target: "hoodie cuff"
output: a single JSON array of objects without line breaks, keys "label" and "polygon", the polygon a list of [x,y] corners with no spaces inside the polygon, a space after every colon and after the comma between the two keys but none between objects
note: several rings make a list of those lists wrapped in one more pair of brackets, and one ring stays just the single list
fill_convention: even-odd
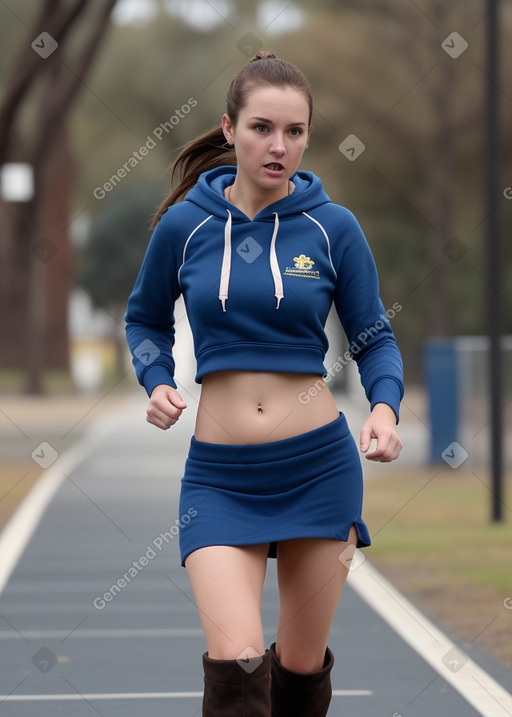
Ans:
[{"label": "hoodie cuff", "polygon": [[384,403],[390,406],[394,412],[396,417],[396,422],[398,425],[399,419],[399,411],[400,405],[403,395],[403,390],[399,382],[392,378],[382,378],[377,381],[372,388],[370,405],[372,410],[377,403]]},{"label": "hoodie cuff", "polygon": [[141,382],[145,389],[150,398],[155,387],[162,384],[177,388],[177,385],[172,374],[166,366],[161,364],[149,366],[144,373]]}]

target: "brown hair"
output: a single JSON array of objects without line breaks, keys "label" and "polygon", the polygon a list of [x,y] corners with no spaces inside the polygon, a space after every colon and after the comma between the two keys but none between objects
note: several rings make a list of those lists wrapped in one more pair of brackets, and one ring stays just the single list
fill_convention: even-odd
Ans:
[{"label": "brown hair", "polygon": [[[313,107],[312,92],[308,81],[302,72],[294,65],[278,58],[268,51],[261,51],[239,71],[230,84],[226,100],[226,112],[235,127],[240,110],[244,107],[247,96],[252,89],[263,86],[282,87],[291,87],[303,93],[309,104],[309,126],[311,126]],[[184,146],[174,164],[171,176],[171,184],[178,178],[178,184],[158,208],[153,218],[151,228],[155,227],[166,210],[195,185],[201,173],[222,165],[236,165],[236,155],[232,146],[227,143],[220,124]]]}]

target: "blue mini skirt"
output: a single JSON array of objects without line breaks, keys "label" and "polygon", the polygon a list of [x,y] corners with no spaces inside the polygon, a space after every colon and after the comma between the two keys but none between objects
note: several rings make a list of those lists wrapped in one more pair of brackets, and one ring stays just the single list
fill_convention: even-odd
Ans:
[{"label": "blue mini skirt", "polygon": [[276,557],[278,541],[302,538],[325,538],[347,541],[352,524],[357,529],[358,547],[370,546],[371,542],[367,527],[361,517],[363,493],[363,478],[359,453],[344,416],[341,412],[337,419],[317,429],[286,439],[268,443],[235,445],[203,442],[192,437],[181,485],[179,514],[189,519],[180,521],[179,540],[182,566],[190,553],[202,547],[217,545],[237,546],[270,543],[269,557]]}]

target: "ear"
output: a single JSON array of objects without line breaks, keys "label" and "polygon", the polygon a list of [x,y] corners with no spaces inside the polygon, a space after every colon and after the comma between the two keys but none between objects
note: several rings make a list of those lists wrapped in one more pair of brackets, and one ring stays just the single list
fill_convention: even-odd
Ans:
[{"label": "ear", "polygon": [[226,139],[227,143],[233,145],[234,143],[234,136],[233,132],[234,128],[231,120],[227,114],[222,114],[222,127],[224,135]]}]

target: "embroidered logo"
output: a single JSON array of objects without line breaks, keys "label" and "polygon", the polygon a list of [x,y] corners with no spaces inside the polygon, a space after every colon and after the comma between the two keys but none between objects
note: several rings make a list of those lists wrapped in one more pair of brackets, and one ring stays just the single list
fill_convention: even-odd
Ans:
[{"label": "embroidered logo", "polygon": [[299,256],[293,258],[294,263],[295,261],[294,267],[286,267],[284,274],[286,276],[293,276],[297,277],[319,279],[320,277],[320,272],[311,268],[316,264],[312,259],[304,254],[300,254]]}]

